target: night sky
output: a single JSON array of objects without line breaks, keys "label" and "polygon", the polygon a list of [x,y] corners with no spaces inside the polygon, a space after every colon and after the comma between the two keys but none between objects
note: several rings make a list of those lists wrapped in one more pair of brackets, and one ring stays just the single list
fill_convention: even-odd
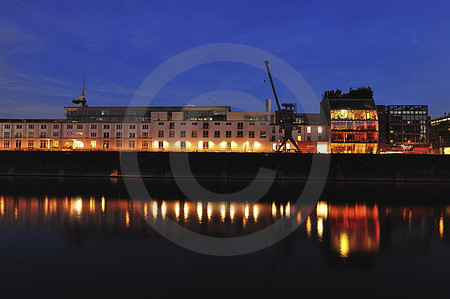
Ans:
[{"label": "night sky", "polygon": [[[450,55],[450,1],[242,1],[22,1],[2,0],[0,11],[0,118],[64,118],[63,106],[72,106],[71,99],[79,95],[82,87],[82,68],[87,67],[87,79],[88,105],[93,106],[127,106],[144,79],[161,64],[175,55],[199,46],[217,43],[233,43],[247,45],[272,53],[293,67],[307,80],[318,98],[327,89],[372,86],[376,104],[429,104],[431,116],[439,116],[449,111]],[[152,101],[150,105],[184,105],[190,103],[201,105],[214,105],[206,98],[211,97],[218,103],[255,111],[264,111],[263,99],[273,96],[265,72],[252,66],[234,62],[214,62],[193,68],[179,75],[167,84]],[[294,96],[280,80],[275,81],[282,100],[291,100]],[[320,105],[316,102],[299,109],[308,112],[318,112]],[[312,103],[308,94],[297,100],[301,103]],[[275,77],[276,65],[272,65]]]}]

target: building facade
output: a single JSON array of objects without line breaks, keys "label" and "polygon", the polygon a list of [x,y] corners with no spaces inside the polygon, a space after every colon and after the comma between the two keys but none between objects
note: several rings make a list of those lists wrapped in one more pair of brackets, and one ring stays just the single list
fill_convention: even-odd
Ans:
[{"label": "building facade", "polygon": [[[44,120],[6,119],[0,120],[0,150],[38,150],[139,151],[198,151],[221,152],[272,152],[280,143],[283,133],[279,126],[274,123],[274,112],[232,112],[230,107],[204,107],[189,106],[179,107],[66,107],[66,120]],[[295,137],[303,152],[328,152],[327,139],[327,127],[319,122],[305,122],[299,125]],[[286,150],[291,148],[288,144]]]},{"label": "building facade", "polygon": [[430,124],[430,139],[431,143],[434,153],[441,154],[450,154],[450,115],[444,115],[446,116],[431,119]]},{"label": "building facade", "polygon": [[428,105],[388,105],[384,106],[379,106],[384,108],[384,113],[382,119],[380,116],[380,123],[384,123],[382,132],[380,128],[380,135],[386,136],[384,138],[380,138],[380,145],[383,141],[383,145],[386,149],[386,151],[420,151],[420,149],[425,150],[429,148],[429,142],[428,121],[429,123],[428,109]]},{"label": "building facade", "polygon": [[324,98],[321,103],[321,109],[330,124],[330,149],[331,153],[377,153],[378,149],[378,118],[376,106],[373,99],[334,99]]}]

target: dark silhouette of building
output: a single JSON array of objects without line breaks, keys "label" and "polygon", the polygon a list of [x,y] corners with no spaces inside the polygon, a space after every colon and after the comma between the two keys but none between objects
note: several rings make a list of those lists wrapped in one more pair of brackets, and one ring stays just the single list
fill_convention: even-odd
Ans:
[{"label": "dark silhouette of building", "polygon": [[430,124],[430,139],[433,149],[436,153],[443,154],[450,154],[450,115],[444,115],[446,116],[431,119]]}]

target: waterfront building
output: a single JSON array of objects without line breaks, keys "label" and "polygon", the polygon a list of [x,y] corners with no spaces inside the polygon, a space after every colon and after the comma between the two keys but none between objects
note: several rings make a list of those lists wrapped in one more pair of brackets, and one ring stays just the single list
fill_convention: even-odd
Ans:
[{"label": "waterfront building", "polygon": [[377,153],[378,141],[378,119],[376,106],[373,99],[362,99],[332,98],[324,97],[321,103],[321,108],[331,127],[329,137],[330,147],[331,153]]},{"label": "waterfront building", "polygon": [[[428,151],[429,147],[429,139],[428,124],[429,118],[427,105],[378,105],[380,128],[380,148],[384,148],[386,152],[409,152],[424,153]],[[379,113],[383,110],[382,114]]]},{"label": "waterfront building", "polygon": [[450,154],[450,115],[444,115],[443,117],[433,118],[430,122],[430,139],[432,147],[434,152],[438,154]]},{"label": "waterfront building", "polygon": [[[76,107],[65,107],[67,119],[41,120],[17,119],[0,119],[0,150],[75,150],[128,151],[198,151],[221,152],[273,152],[281,142],[283,133],[279,125],[274,123],[274,112],[233,112],[229,106],[216,106],[156,107],[95,107],[80,106]],[[306,121],[309,117],[303,116],[305,122],[298,124],[295,137],[303,152],[328,152],[327,135],[327,126],[316,120]],[[288,144],[286,150],[291,149]]]}]

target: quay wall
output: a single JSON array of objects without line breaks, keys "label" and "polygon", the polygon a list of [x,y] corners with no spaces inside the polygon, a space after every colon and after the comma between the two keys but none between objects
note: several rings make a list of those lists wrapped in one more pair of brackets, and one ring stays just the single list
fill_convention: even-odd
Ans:
[{"label": "quay wall", "polygon": [[[312,163],[317,164],[325,163],[329,158],[329,170],[325,177],[330,181],[405,181],[450,182],[450,156],[440,155],[410,155],[394,154],[386,155],[364,154],[333,154],[329,155],[321,154],[267,153],[209,153],[193,152],[187,153],[149,152],[81,152],[13,151],[0,152],[0,175],[6,176],[23,175],[52,176],[76,176],[80,177],[97,176],[119,177],[123,175],[140,175],[151,178],[173,178],[173,171],[171,165],[171,159],[175,160],[186,157],[189,162],[191,171],[195,178],[204,179],[251,179],[255,177],[261,167],[276,171],[275,179],[284,180],[305,180],[309,178]],[[179,176],[189,178],[189,173],[184,170]],[[311,176],[313,179],[323,178],[324,174]],[[128,161],[134,157],[135,163]],[[123,166],[130,170],[125,172]]]}]

